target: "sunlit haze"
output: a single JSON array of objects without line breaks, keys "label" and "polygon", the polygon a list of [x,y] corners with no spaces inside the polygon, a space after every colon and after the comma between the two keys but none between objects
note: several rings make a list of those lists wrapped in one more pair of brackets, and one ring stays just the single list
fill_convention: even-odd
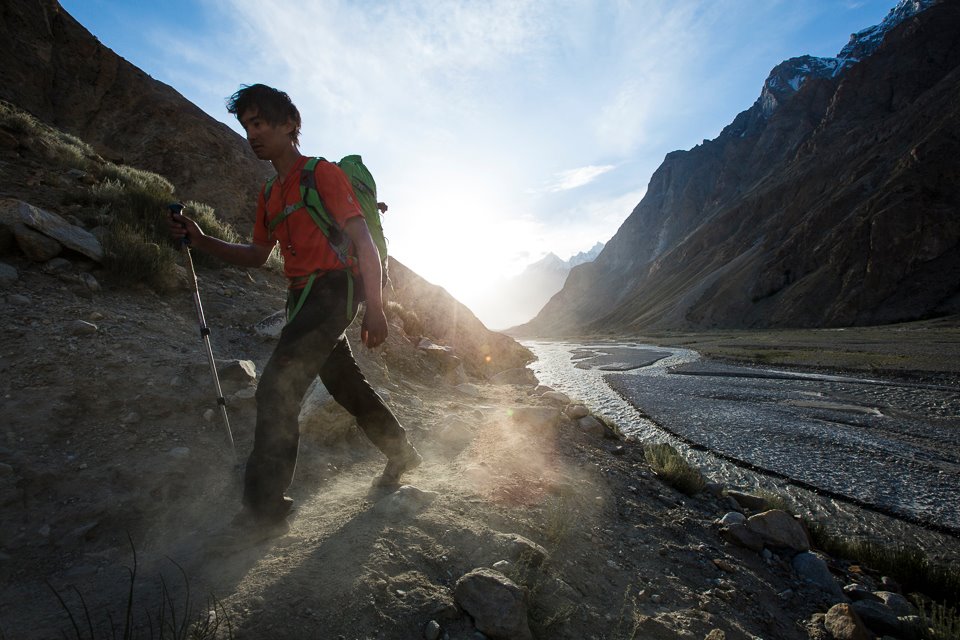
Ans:
[{"label": "sunlit haze", "polygon": [[[645,193],[647,183],[666,153],[713,138],[758,96],[769,70],[784,59],[802,54],[835,56],[852,33],[881,21],[896,0],[778,0],[504,2],[380,2],[245,0],[133,2],[122,0],[61,0],[63,7],[111,49],[239,132],[240,128],[224,107],[224,99],[244,84],[263,83],[287,90],[303,115],[302,152],[332,159],[359,152],[378,180],[380,198],[391,205],[384,221],[392,255],[469,305],[498,277],[513,275],[551,250],[563,259],[610,239]],[[203,201],[201,193],[180,195]]]}]

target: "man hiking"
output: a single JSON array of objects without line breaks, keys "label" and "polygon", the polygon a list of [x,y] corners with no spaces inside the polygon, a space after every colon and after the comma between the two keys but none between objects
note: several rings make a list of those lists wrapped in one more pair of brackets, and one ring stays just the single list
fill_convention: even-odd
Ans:
[{"label": "man hiking", "polygon": [[277,174],[268,188],[266,184],[259,195],[252,243],[229,243],[206,235],[191,218],[172,214],[169,230],[176,241],[188,240],[192,247],[239,266],[254,267],[263,265],[278,241],[289,283],[288,309],[294,309],[262,374],[256,393],[257,415],[253,450],[246,464],[241,524],[270,525],[284,521],[294,501],[283,494],[292,480],[298,451],[300,403],[309,386],[318,375],[332,397],[353,415],[366,436],[388,457],[387,466],[374,484],[397,485],[402,474],[420,464],[421,458],[392,412],[370,385],[356,363],[344,333],[357,314],[359,301],[367,302],[361,328],[361,341],[370,349],[382,344],[388,332],[381,296],[381,260],[349,180],[336,164],[320,160],[311,172],[324,209],[348,241],[334,243],[322,231],[302,201],[300,185],[308,159],[299,152],[300,114],[286,93],[261,84],[243,87],[228,99],[227,110],[238,118],[257,157],[271,162]]}]

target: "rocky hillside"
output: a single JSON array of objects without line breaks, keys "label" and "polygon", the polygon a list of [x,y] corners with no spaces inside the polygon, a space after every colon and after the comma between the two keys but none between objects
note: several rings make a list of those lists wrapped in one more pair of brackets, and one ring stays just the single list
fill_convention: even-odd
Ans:
[{"label": "rocky hillside", "polygon": [[222,219],[238,223],[252,219],[256,190],[272,169],[256,158],[243,138],[225,125],[209,117],[170,86],[158,82],[104,46],[54,0],[5,0],[0,6],[0,98],[31,112],[34,116],[93,145],[99,154],[109,160],[158,173],[173,182],[181,199],[203,201],[214,207]]},{"label": "rocky hillside", "polygon": [[647,193],[595,262],[573,269],[565,286],[533,321],[517,330],[522,334],[551,335],[661,328],[805,327],[887,323],[960,312],[960,235],[957,155],[960,151],[960,8],[957,3],[902,1],[882,25],[857,33],[836,59],[795,58],[775,67],[754,106],[738,115],[717,137],[690,150],[669,153],[650,181]]}]

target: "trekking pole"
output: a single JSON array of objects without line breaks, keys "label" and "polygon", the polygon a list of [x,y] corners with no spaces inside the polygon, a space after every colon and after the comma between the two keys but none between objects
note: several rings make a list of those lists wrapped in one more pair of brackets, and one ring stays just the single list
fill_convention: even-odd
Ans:
[{"label": "trekking pole", "polygon": [[[185,237],[181,240],[180,247],[184,255],[193,284],[193,298],[200,326],[201,338],[204,344],[217,396],[217,402],[230,446],[234,465],[238,464],[237,459],[236,449],[226,410],[226,402],[221,387],[209,336],[210,332],[205,320],[200,298],[198,282],[189,246],[190,242],[189,237]],[[185,205],[178,203],[168,205],[171,214],[182,214]]]}]

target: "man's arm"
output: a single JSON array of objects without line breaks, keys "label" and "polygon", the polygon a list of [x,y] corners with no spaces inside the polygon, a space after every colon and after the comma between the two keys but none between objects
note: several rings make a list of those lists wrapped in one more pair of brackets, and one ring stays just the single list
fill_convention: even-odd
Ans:
[{"label": "man's arm", "polygon": [[356,250],[359,263],[360,274],[362,278],[366,303],[366,309],[361,328],[361,340],[369,349],[384,343],[388,333],[387,322],[383,308],[381,289],[382,283],[381,263],[378,249],[372,239],[363,216],[355,216],[347,220],[344,230],[351,240]]},{"label": "man's arm", "polygon": [[177,242],[188,239],[192,247],[210,254],[228,263],[245,267],[258,267],[263,265],[269,257],[273,247],[268,245],[229,243],[214,237],[205,235],[196,223],[189,218],[180,214],[171,214],[169,226],[172,237]]}]

